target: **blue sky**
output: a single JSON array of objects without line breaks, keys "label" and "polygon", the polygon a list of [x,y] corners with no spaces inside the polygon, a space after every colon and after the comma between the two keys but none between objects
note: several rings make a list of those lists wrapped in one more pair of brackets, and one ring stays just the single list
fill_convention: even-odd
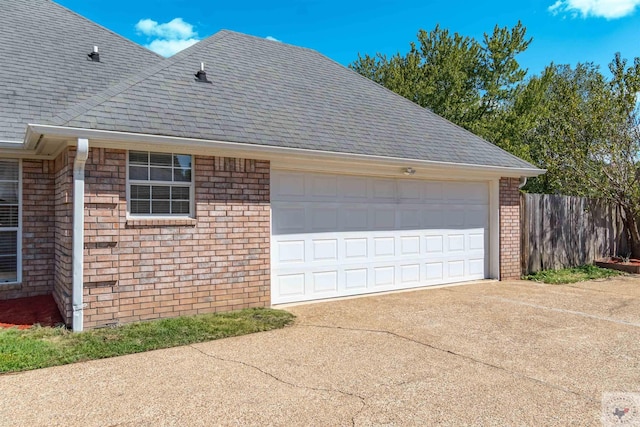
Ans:
[{"label": "blue sky", "polygon": [[122,35],[166,55],[224,28],[263,37],[272,37],[287,43],[312,48],[345,65],[355,60],[359,53],[404,53],[420,28],[430,30],[437,24],[452,31],[478,38],[485,32],[491,32],[495,24],[511,27],[521,20],[534,40],[527,51],[519,57],[520,63],[532,73],[538,73],[551,62],[572,64],[591,61],[605,68],[617,51],[630,60],[640,54],[640,0],[544,0],[518,1],[508,0],[481,2],[382,0],[355,1],[317,0],[286,1],[282,0],[262,1],[126,0],[55,0],[61,4]]}]

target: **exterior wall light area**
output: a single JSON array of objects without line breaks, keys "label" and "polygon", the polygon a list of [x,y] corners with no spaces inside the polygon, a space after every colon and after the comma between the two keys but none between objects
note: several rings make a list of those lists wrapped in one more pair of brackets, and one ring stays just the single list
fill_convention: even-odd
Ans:
[{"label": "exterior wall light area", "polygon": [[403,171],[404,175],[409,176],[413,176],[416,172],[416,170],[410,167],[406,167],[408,168],[404,168]]}]

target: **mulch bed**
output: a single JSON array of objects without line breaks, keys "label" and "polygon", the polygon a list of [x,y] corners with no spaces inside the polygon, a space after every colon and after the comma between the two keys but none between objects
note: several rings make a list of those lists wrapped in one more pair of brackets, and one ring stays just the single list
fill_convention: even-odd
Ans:
[{"label": "mulch bed", "polygon": [[16,327],[19,329],[27,329],[36,324],[43,326],[54,326],[63,323],[63,319],[53,298],[50,294],[43,296],[39,296],[0,301],[0,328],[5,328]]}]

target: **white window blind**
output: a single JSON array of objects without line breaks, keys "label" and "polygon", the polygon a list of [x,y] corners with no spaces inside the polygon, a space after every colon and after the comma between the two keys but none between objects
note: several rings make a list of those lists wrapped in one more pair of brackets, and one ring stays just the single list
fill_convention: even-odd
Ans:
[{"label": "white window blind", "polygon": [[17,160],[0,160],[0,285],[4,283],[18,282],[18,267],[19,259],[18,248],[19,228],[20,224],[19,217],[20,207],[19,190],[20,192],[19,163]]}]

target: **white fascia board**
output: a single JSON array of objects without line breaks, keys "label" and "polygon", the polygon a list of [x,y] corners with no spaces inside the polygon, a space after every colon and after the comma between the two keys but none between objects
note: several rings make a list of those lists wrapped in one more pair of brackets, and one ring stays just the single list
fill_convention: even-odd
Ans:
[{"label": "white fascia board", "polygon": [[49,157],[45,155],[41,155],[34,150],[27,147],[27,143],[29,135],[29,130],[27,130],[27,134],[25,137],[25,141],[6,141],[0,140],[0,157],[20,159],[20,158],[43,159],[48,159]]},{"label": "white fascia board", "polygon": [[55,159],[62,149],[58,150],[55,155],[47,154],[43,154],[39,153],[34,150],[18,149],[13,149],[0,147],[0,157],[4,158],[13,159],[23,159],[46,160],[50,160]]},{"label": "white fascia board", "polygon": [[10,141],[0,140],[0,149],[5,148],[11,149],[20,148],[24,147],[24,143],[19,141]]},{"label": "white fascia board", "polygon": [[[545,170],[533,168],[515,168],[466,164],[355,154],[269,146],[254,144],[208,140],[122,132],[75,128],[46,125],[29,124],[25,144],[32,147],[42,134],[55,137],[82,138],[91,139],[93,147],[107,147],[119,149],[136,149],[174,152],[179,151],[195,154],[270,160],[274,168],[310,170],[317,166],[324,171],[331,164],[342,170],[346,166],[355,173],[366,173],[366,169],[384,166],[391,168],[402,168],[411,167],[417,169],[419,174],[421,169],[436,173],[451,171],[457,175],[466,174],[474,177],[533,177],[543,174]],[[71,144],[76,143],[72,139]]]},{"label": "white fascia board", "polygon": [[11,154],[15,156],[25,152],[25,147],[23,142],[9,141],[0,141],[0,152],[5,158],[4,153]]}]

